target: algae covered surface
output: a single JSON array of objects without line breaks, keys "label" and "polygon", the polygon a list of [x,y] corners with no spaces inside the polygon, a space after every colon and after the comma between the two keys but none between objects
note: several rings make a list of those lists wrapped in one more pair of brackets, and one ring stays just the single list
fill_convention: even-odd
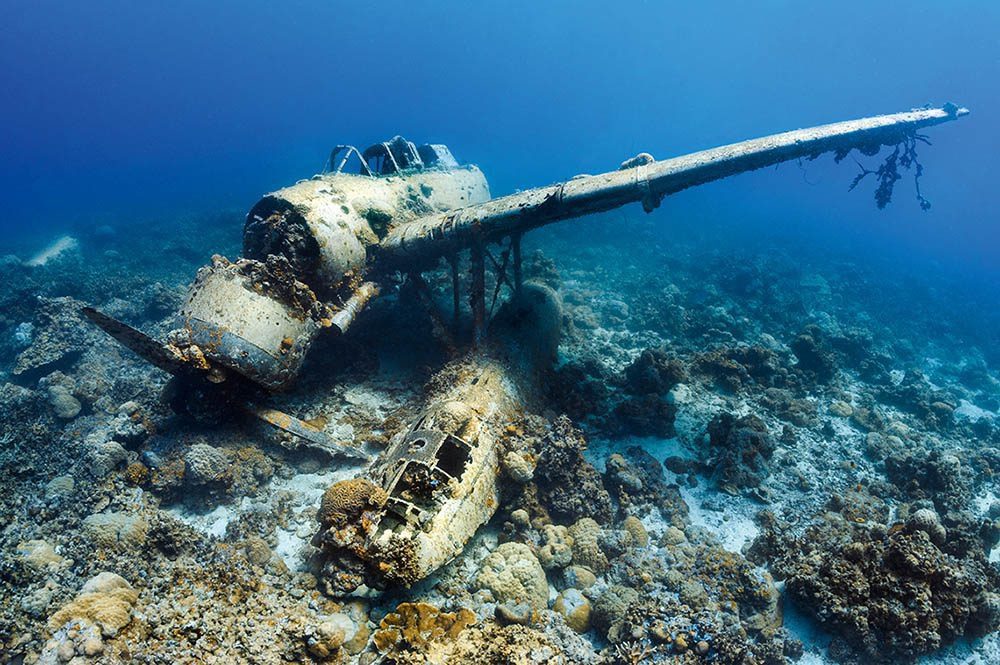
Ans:
[{"label": "algae covered surface", "polygon": [[[574,663],[989,662],[997,653],[1000,510],[996,312],[979,307],[984,289],[942,269],[914,272],[832,251],[790,254],[740,239],[690,232],[663,242],[648,218],[595,218],[581,222],[591,243],[543,231],[526,244],[525,278],[546,283],[563,295],[562,343],[528,411],[512,416],[499,444],[500,501],[495,515],[452,562],[409,588],[398,586],[341,596],[330,592],[331,566],[316,535],[355,524],[384,499],[358,482],[365,464],[281,444],[275,431],[234,416],[212,425],[174,412],[160,399],[167,376],[76,319],[78,303],[94,304],[153,334],[164,331],[206,247],[182,232],[168,255],[154,232],[140,241],[106,229],[38,267],[5,258],[3,282],[20,286],[3,297],[0,610],[3,659],[10,662],[559,662]],[[316,348],[296,389],[277,398],[282,408],[314,423],[335,439],[377,455],[397,430],[419,412],[449,355],[405,289],[374,302],[349,335]],[[236,250],[241,215],[221,213],[172,223],[214,229],[213,251]],[[427,274],[435,295],[448,302],[447,270]],[[606,260],[622,249],[621,228],[629,229],[629,261]]]}]

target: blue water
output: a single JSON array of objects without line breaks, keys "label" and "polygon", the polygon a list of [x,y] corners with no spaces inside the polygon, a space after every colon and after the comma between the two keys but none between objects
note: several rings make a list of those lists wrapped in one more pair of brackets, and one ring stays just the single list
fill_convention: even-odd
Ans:
[{"label": "blue water", "polygon": [[608,169],[641,150],[660,158],[786,129],[952,101],[970,107],[972,116],[928,132],[936,145],[923,149],[924,191],[934,208],[921,213],[908,178],[899,183],[894,201],[884,212],[874,208],[870,182],[847,194],[855,165],[824,160],[750,174],[668,198],[655,218],[669,235],[673,225],[698,224],[765,232],[793,243],[823,244],[836,240],[850,251],[1000,272],[995,192],[1000,142],[1000,2],[724,2],[694,3],[628,2],[284,2],[4,2],[0,10],[0,85],[4,91],[0,137],[0,185],[6,241],[28,232],[110,222],[121,225],[184,211],[249,207],[261,193],[317,172],[335,142],[366,144],[401,132],[416,141],[448,142],[459,159],[482,165],[496,194]]}]

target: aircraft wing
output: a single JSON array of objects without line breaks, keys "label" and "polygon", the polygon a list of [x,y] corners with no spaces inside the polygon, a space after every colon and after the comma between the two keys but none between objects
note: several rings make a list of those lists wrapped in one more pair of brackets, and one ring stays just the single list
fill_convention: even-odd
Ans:
[{"label": "aircraft wing", "polygon": [[381,260],[390,265],[404,268],[431,263],[438,259],[478,244],[493,242],[549,223],[609,210],[633,202],[641,202],[647,212],[657,207],[663,197],[690,187],[791,160],[816,157],[832,151],[841,160],[852,148],[872,156],[882,147],[909,144],[920,138],[917,130],[954,120],[969,113],[967,109],[948,104],[940,108],[925,108],[796,130],[732,144],[660,161],[645,153],[625,162],[619,170],[595,175],[580,176],[568,181],[496,198],[483,203],[425,217],[395,227],[380,243]]}]

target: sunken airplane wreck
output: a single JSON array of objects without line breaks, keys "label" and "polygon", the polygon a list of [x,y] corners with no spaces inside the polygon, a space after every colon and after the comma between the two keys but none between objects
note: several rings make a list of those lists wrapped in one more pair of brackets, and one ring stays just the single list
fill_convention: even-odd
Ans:
[{"label": "sunken airplane wreck", "polygon": [[[887,202],[900,165],[920,171],[914,150],[922,129],[962,117],[969,111],[950,104],[787,132],[657,162],[645,152],[624,162],[619,169],[492,199],[483,173],[474,165],[460,165],[444,145],[417,145],[398,137],[363,151],[342,144],[331,152],[328,171],[265,196],[249,211],[244,230],[244,257],[233,262],[217,256],[198,272],[171,333],[161,342],[87,307],[83,313],[118,341],[173,376],[166,394],[176,410],[202,417],[244,411],[289,434],[294,441],[341,456],[368,458],[357,448],[334,442],[318,428],[264,405],[268,392],[290,388],[314,339],[325,329],[342,335],[379,290],[405,276],[427,304],[438,334],[446,337],[448,329],[434,313],[430,291],[420,273],[437,268],[443,259],[451,266],[455,323],[460,315],[458,254],[469,251],[471,330],[468,351],[443,369],[424,412],[392,441],[361,477],[335,485],[326,492],[319,514],[321,527],[314,541],[326,555],[322,579],[331,594],[417,582],[459,554],[475,532],[493,516],[499,499],[500,433],[517,412],[531,402],[539,370],[554,359],[561,319],[558,295],[547,288],[522,281],[520,242],[522,234],[536,227],[639,202],[648,213],[668,195],[693,186],[786,161],[834,153],[838,161],[854,149],[869,157],[887,145],[893,152],[878,171],[861,171],[880,180],[876,198],[880,207]],[[512,291],[510,301],[488,322],[485,272],[488,263],[497,276],[493,301],[504,284]],[[496,243],[502,247],[499,260],[488,249]]]}]

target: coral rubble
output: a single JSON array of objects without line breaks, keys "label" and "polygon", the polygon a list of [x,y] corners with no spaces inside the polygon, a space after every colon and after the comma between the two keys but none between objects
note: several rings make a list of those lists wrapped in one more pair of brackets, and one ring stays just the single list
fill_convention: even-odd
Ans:
[{"label": "coral rubble", "polygon": [[[426,578],[405,567],[413,552],[392,551],[392,537],[375,543],[372,522],[391,500],[362,463],[333,459],[229,413],[210,425],[176,414],[160,398],[177,386],[89,329],[76,312],[85,301],[156,334],[166,333],[191,269],[207,259],[198,234],[217,234],[213,247],[231,249],[241,219],[225,216],[182,220],[130,241],[114,230],[79,236],[79,245],[34,267],[11,259],[0,265],[0,427],[0,662],[501,663],[789,663],[808,653],[813,662],[949,662],[963,655],[989,662],[1000,654],[1000,487],[1000,341],[997,317],[945,273],[911,274],[755,244],[758,240],[680,234],[667,242],[654,230],[631,220],[629,239],[592,221],[592,238],[630,258],[616,261],[555,231],[538,232],[543,254],[526,247],[525,274],[562,291],[563,307],[549,325],[565,328],[555,368],[538,372],[539,393],[493,422],[489,405],[448,399],[434,415],[441,434],[469,438],[488,421],[496,483],[487,524]],[[375,301],[349,337],[317,342],[298,391],[273,400],[334,439],[378,454],[425,413],[427,398],[474,382],[468,364],[445,364],[448,353],[403,289]],[[444,503],[455,485],[416,474],[400,495],[418,507]],[[432,298],[446,300],[447,269],[426,273]],[[374,586],[372,566],[387,568]],[[359,563],[361,551],[380,555]]]}]

